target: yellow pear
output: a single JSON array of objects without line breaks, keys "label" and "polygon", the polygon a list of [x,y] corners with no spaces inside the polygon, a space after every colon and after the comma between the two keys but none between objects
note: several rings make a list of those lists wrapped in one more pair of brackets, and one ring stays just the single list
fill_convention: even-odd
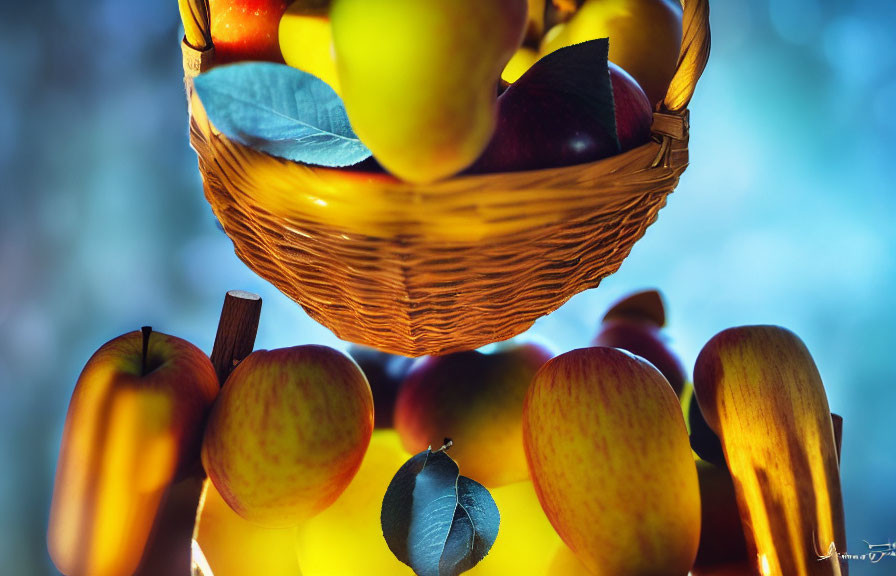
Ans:
[{"label": "yellow pear", "polygon": [[352,127],[380,163],[391,173],[410,182],[430,182],[456,174],[472,164],[490,141],[496,122],[496,86],[503,69],[521,43],[527,22],[527,0],[428,0],[333,0],[330,16],[341,93]]}]

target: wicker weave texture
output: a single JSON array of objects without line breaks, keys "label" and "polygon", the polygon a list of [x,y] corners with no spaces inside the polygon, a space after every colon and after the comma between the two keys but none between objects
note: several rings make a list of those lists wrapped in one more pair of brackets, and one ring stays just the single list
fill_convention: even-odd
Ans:
[{"label": "wicker weave texture", "polygon": [[685,2],[685,31],[678,71],[664,103],[668,109],[655,115],[653,141],[635,150],[594,163],[558,169],[458,177],[428,185],[409,185],[389,176],[311,167],[277,159],[231,141],[213,129],[189,85],[190,72],[209,67],[209,51],[184,50],[191,109],[191,143],[198,155],[206,197],[234,245],[236,254],[254,271],[299,304],[315,319],[343,339],[410,356],[466,350],[515,336],[583,290],[596,287],[602,278],[616,271],[663,206],[687,165],[688,103],[709,49],[708,6],[704,0]]}]

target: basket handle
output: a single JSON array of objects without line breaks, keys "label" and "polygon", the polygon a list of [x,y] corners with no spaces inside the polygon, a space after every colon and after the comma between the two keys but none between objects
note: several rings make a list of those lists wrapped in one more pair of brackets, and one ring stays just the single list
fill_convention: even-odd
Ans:
[{"label": "basket handle", "polygon": [[210,30],[210,18],[209,13],[208,0],[178,0],[179,9],[185,32],[185,42],[195,50],[200,51],[206,50],[212,46]]},{"label": "basket handle", "polygon": [[192,79],[212,66],[214,59],[214,50],[210,30],[210,20],[208,0],[178,0],[179,9],[184,28],[184,37],[181,43],[183,58],[183,66],[188,92],[192,83]]},{"label": "basket handle", "polygon": [[669,112],[680,113],[686,109],[690,101],[697,83],[704,70],[709,56],[711,41],[709,18],[709,0],[681,0],[683,8],[683,27],[682,42],[676,71],[663,102],[663,108]]}]

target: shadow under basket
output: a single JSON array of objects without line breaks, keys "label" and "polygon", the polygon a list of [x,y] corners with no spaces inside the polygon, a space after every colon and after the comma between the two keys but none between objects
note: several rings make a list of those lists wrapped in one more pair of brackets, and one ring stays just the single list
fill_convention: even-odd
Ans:
[{"label": "shadow under basket", "polygon": [[190,107],[190,141],[198,156],[206,198],[245,265],[302,306],[310,316],[343,339],[411,357],[471,349],[518,335],[581,291],[598,286],[602,278],[615,272],[662,208],[688,164],[688,104],[709,52],[708,1],[687,0],[684,4],[684,34],[677,72],[659,112],[654,115],[652,141],[638,148],[598,162],[547,170],[463,176],[425,185],[408,184],[385,174],[315,167],[279,159],[227,139],[211,125],[192,89],[192,77],[214,65],[214,47],[196,51],[184,40],[184,67]]}]

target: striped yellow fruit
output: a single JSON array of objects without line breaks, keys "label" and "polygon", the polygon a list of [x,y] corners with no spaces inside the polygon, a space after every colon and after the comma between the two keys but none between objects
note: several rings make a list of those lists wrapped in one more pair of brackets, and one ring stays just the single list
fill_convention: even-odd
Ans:
[{"label": "striped yellow fruit", "polygon": [[610,576],[687,575],[696,555],[700,533],[700,497],[697,473],[679,401],[668,381],[651,364],[616,348],[595,347],[571,351],[548,361],[536,375],[529,390],[524,410],[524,440],[532,479],[542,507],[559,535],[592,574]]},{"label": "striped yellow fruit", "polygon": [[834,546],[839,553],[846,550],[844,516],[833,427],[824,387],[814,362],[804,343],[790,331],[776,326],[748,326],[725,330],[711,339],[701,351],[695,367],[694,380],[696,397],[707,422],[720,438],[735,488],[735,493],[747,543],[748,556],[756,573],[765,576],[827,576],[841,573],[837,561],[819,561],[819,555],[827,555]]},{"label": "striped yellow fruit", "polygon": [[133,573],[139,564],[162,496],[179,472],[184,473],[196,465],[204,418],[218,392],[218,381],[210,360],[202,351],[186,341],[157,332],[147,333],[131,332],[106,343],[89,360],[77,382],[67,414],[58,462],[48,530],[48,547],[51,558],[59,570],[68,576],[119,576]]}]

